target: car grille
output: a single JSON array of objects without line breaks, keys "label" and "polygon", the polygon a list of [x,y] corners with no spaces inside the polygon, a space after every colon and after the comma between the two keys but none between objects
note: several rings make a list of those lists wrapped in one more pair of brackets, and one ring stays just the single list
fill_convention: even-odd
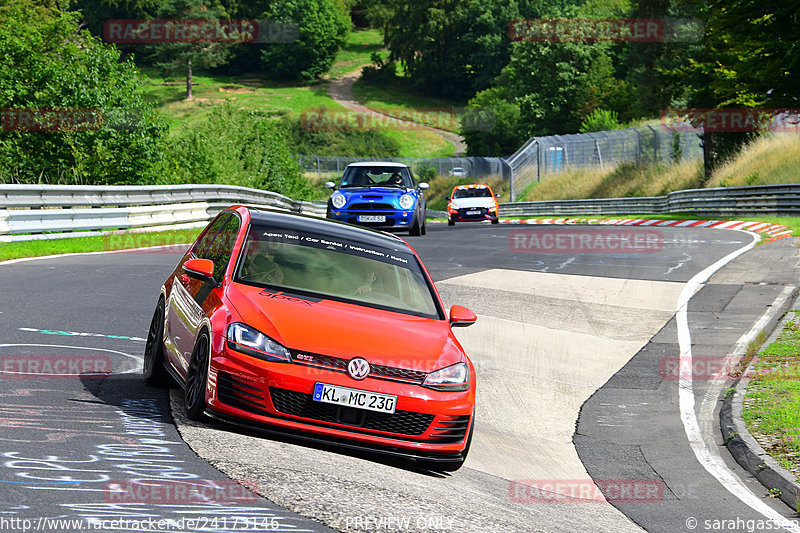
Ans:
[{"label": "car grille", "polygon": [[217,383],[217,393],[220,401],[230,406],[253,412],[253,410],[266,412],[266,400],[264,392],[262,389],[237,378],[229,373],[219,371]]},{"label": "car grille", "polygon": [[463,440],[469,427],[470,415],[464,415],[462,416],[444,416],[439,419],[435,425],[432,432],[431,437],[441,443],[457,443]]},{"label": "car grille", "polygon": [[[485,216],[487,209],[485,208],[462,208],[458,210],[459,215],[466,218],[471,217],[481,217]],[[476,210],[480,212],[476,214],[467,215],[467,211],[476,211]]]},{"label": "car grille", "polygon": [[270,386],[269,390],[273,405],[277,411],[288,415],[384,432],[412,436],[418,436],[424,433],[434,420],[435,415],[397,410],[394,414],[382,413],[340,406],[314,401],[312,395]]},{"label": "car grille", "polygon": [[[421,384],[427,375],[427,372],[392,367],[380,365],[371,365],[371,370],[369,376],[375,378]],[[345,372],[350,359],[339,358],[331,356],[292,351],[291,355],[294,362],[311,366],[323,367]]]},{"label": "car grille", "polygon": [[385,203],[369,202],[368,203],[364,202],[365,203],[354,203],[348,207],[348,211],[372,211],[376,210],[385,211],[395,211],[398,209],[396,207],[390,204]]}]

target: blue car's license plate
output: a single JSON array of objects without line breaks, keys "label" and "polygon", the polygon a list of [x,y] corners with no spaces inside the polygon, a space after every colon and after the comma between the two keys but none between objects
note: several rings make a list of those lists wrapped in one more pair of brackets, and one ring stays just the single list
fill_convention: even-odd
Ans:
[{"label": "blue car's license plate", "polygon": [[386,215],[359,215],[357,218],[358,222],[386,222]]}]

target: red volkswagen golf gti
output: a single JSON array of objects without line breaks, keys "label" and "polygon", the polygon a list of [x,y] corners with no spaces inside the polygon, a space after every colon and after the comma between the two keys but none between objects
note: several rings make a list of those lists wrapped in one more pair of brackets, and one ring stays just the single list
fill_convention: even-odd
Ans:
[{"label": "red volkswagen golf gti", "polygon": [[204,230],[163,285],[147,338],[143,375],[148,384],[164,383],[170,375],[184,388],[186,413],[193,420],[207,415],[223,421],[358,448],[406,456],[433,470],[456,470],[467,456],[472,433],[476,386],[474,368],[450,327],[472,325],[477,317],[467,308],[454,305],[446,317],[439,295],[418,256],[403,240],[390,234],[323,219],[235,206],[220,213]]}]

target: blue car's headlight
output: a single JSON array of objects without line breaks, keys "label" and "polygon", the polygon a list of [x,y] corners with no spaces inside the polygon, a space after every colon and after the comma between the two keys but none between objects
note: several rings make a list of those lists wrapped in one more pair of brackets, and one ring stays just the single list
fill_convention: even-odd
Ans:
[{"label": "blue car's headlight", "polygon": [[410,209],[415,204],[415,199],[414,195],[410,194],[405,194],[399,198],[399,203],[402,209]]},{"label": "blue car's headlight", "polygon": [[291,357],[289,351],[284,347],[259,331],[251,327],[241,323],[233,323],[228,327],[227,334],[227,345],[230,349],[268,361],[275,362],[291,362]]},{"label": "blue car's headlight", "polygon": [[334,208],[339,209],[343,207],[346,203],[346,199],[343,194],[336,192],[331,197],[331,203]]}]

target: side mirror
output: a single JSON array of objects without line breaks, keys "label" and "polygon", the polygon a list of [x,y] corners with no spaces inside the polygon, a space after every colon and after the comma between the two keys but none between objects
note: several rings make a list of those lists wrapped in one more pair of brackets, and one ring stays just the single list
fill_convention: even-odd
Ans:
[{"label": "side mirror", "polygon": [[469,309],[463,306],[457,305],[453,305],[450,310],[450,316],[449,320],[451,327],[464,327],[469,326],[475,323],[478,317]]},{"label": "side mirror", "polygon": [[335,183],[331,181],[328,181],[324,183],[324,187],[328,189],[334,189],[335,187]]},{"label": "side mirror", "polygon": [[423,182],[418,185],[419,189],[420,189],[424,190],[429,188],[429,184]]},{"label": "side mirror", "polygon": [[189,259],[183,264],[182,269],[189,276],[202,281],[213,280],[214,263],[210,260],[206,259]]},{"label": "side mirror", "polygon": [[501,196],[501,194],[495,194],[496,199],[497,198],[500,198]]}]

